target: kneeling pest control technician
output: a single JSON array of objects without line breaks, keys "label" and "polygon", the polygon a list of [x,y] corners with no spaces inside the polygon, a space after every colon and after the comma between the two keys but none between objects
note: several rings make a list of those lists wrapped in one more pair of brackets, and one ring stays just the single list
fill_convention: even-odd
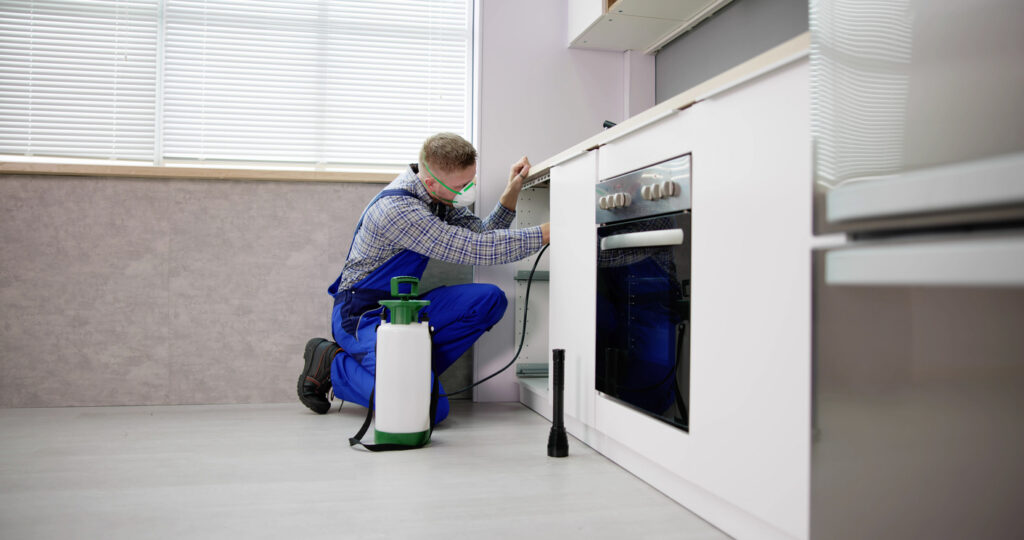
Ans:
[{"label": "kneeling pest control technician", "polygon": [[[505,190],[490,215],[483,221],[466,208],[476,200],[476,151],[468,141],[453,133],[441,133],[427,138],[421,149],[418,164],[412,164],[373,199],[361,214],[342,273],[327,291],[333,296],[332,329],[335,342],[316,338],[307,343],[297,391],[300,401],[319,415],[330,410],[327,392],[332,388],[340,399],[368,407],[376,373],[376,332],[383,310],[378,301],[391,298],[391,279],[400,275],[421,278],[429,259],[468,265],[499,265],[521,260],[541,249],[549,240],[549,224],[521,229],[508,229],[514,218],[518,196],[530,166],[526,156],[512,165]],[[421,311],[433,327],[431,362],[435,376],[444,372],[485,332],[501,319],[508,304],[504,292],[494,285],[475,283],[440,287],[419,296],[431,303]],[[435,422],[442,421],[450,409],[446,397],[438,401]]]}]

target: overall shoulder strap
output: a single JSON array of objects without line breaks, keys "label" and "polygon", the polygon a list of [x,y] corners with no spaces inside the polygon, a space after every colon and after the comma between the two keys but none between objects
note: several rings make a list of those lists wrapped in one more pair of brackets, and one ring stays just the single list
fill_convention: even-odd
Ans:
[{"label": "overall shoulder strap", "polygon": [[346,259],[347,259],[350,254],[356,236],[361,228],[366,214],[370,207],[382,198],[397,196],[402,196],[418,198],[414,193],[404,189],[385,189],[376,195],[367,206],[362,213],[357,223]]},{"label": "overall shoulder strap", "polygon": [[[349,249],[346,255],[346,262],[351,254],[352,248],[354,244],[356,236],[361,228],[366,214],[370,207],[383,197],[402,196],[418,198],[415,194],[410,191],[398,188],[400,189],[385,189],[378,193],[368,204],[361,214],[354,231],[352,240],[351,240]],[[331,296],[335,296],[339,292],[339,288],[343,275],[344,268],[335,281],[328,287],[328,292]]]}]

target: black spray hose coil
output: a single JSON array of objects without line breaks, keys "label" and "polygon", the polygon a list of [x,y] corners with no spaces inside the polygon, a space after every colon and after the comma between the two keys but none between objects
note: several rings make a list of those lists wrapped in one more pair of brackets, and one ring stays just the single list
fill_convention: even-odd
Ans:
[{"label": "black spray hose coil", "polygon": [[496,376],[510,367],[515,363],[519,356],[524,345],[526,333],[526,329],[528,306],[530,290],[535,271],[541,257],[549,246],[549,244],[545,244],[539,252],[529,274],[526,291],[524,299],[524,307],[521,337],[517,350],[513,358],[505,366],[484,378],[477,381],[468,386],[458,390],[445,393],[440,396],[445,397],[456,395],[465,392],[486,381]]}]

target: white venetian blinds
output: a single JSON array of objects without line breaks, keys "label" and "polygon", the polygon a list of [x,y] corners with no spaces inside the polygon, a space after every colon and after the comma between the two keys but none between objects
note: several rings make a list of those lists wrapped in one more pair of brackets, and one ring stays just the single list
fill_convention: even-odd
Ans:
[{"label": "white venetian blinds", "polygon": [[[65,27],[37,24],[40,2],[0,2],[0,93],[0,153],[94,157],[182,162],[302,164],[326,166],[400,165],[414,160],[424,137],[439,131],[452,131],[470,137],[471,0],[356,1],[352,0],[154,0],[150,2],[46,2]],[[65,72],[53,73],[55,85],[67,91],[50,100],[54,147],[40,148],[39,71],[45,61],[70,64],[79,72],[101,72],[92,88]],[[81,115],[89,100],[77,100],[89,88],[104,116],[102,123],[85,123],[68,139],[72,125],[60,111]],[[95,63],[87,64],[72,53],[91,33],[78,27],[104,23],[95,36]],[[50,48],[43,57],[37,43],[43,34],[67,33],[63,48]],[[101,7],[107,11],[92,18],[84,15]],[[147,45],[148,58],[133,48]],[[126,99],[147,96],[145,105]],[[102,128],[107,129],[106,139],[96,142]],[[147,114],[139,118],[126,116],[142,110]],[[123,132],[118,128],[131,125],[133,131]]]},{"label": "white venetian blinds", "polygon": [[0,153],[36,156],[68,156],[94,158],[153,159],[157,71],[158,1],[93,1],[89,2],[2,0],[0,4]]},{"label": "white venetian blinds", "polygon": [[471,140],[471,120],[472,26],[470,10],[471,0],[392,0],[387,2],[339,2],[328,18],[332,30],[327,44],[328,74],[326,85],[328,112],[325,128],[328,160],[346,162],[364,161],[409,163],[416,160],[423,140],[431,134],[442,131],[455,132]]},{"label": "white venetian blinds", "polygon": [[327,105],[321,81],[326,75],[324,41],[329,29],[318,8],[318,0],[289,0],[241,2],[226,0],[168,0],[165,14],[166,28],[164,102],[164,156],[168,159],[210,159],[215,160],[316,162],[321,154],[322,124]]}]

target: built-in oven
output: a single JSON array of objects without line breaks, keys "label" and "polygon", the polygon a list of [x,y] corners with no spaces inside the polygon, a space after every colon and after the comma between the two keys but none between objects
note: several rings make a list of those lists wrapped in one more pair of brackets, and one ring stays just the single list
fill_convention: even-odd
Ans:
[{"label": "built-in oven", "polygon": [[690,345],[691,175],[691,155],[687,154],[600,182],[596,186],[596,220],[598,241],[596,303],[596,389],[605,396],[689,432]]}]

